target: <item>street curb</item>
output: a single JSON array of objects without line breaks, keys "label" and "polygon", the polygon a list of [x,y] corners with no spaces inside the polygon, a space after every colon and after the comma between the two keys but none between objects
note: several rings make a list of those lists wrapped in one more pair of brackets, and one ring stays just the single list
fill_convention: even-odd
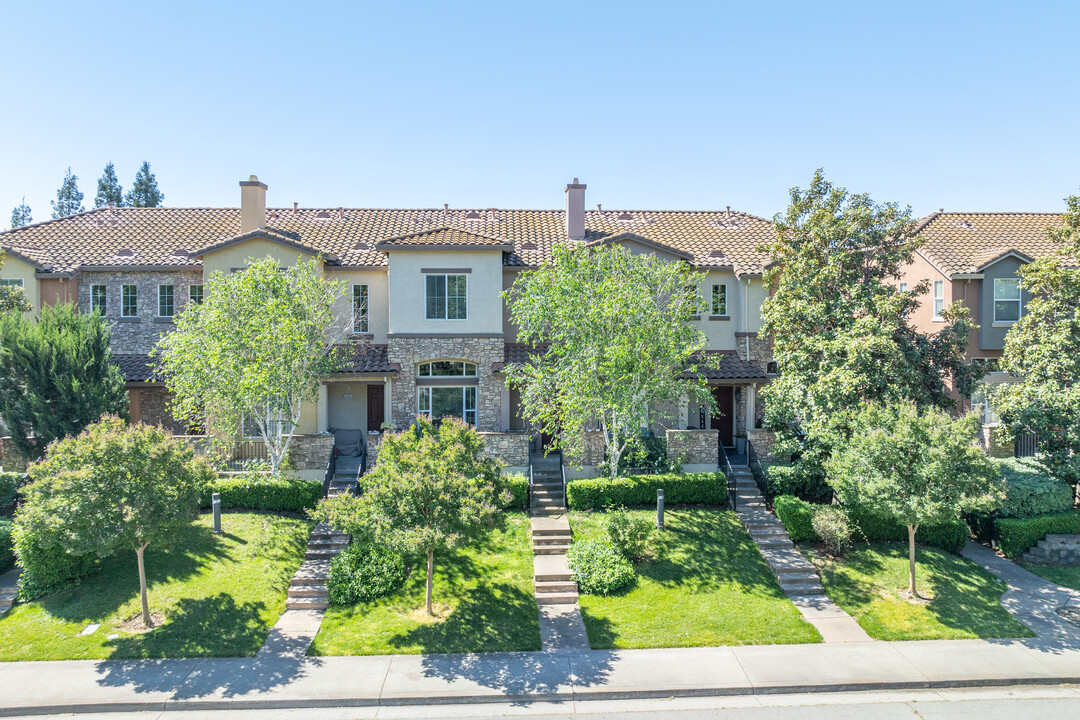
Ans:
[{"label": "street curb", "polygon": [[493,695],[453,695],[391,698],[360,697],[352,698],[309,698],[262,700],[254,699],[174,700],[137,702],[79,703],[9,707],[0,707],[0,718],[29,715],[185,711],[304,709],[347,707],[392,707],[539,702],[557,702],[734,696],[855,692],[890,690],[978,688],[1024,686],[1080,685],[1079,676],[1056,678],[1039,677],[993,678],[945,681],[881,682],[781,685],[759,687],[724,687],[594,691],[577,690],[563,692]]}]

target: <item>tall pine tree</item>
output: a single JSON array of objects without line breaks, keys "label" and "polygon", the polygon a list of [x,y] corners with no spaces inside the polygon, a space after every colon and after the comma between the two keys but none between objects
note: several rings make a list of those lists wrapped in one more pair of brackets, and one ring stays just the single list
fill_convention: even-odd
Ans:
[{"label": "tall pine tree", "polygon": [[73,175],[69,166],[61,186],[57,192],[57,199],[51,202],[53,209],[52,218],[56,219],[86,211],[82,203],[84,196],[77,186],[78,177]]},{"label": "tall pine tree", "polygon": [[158,207],[164,201],[164,196],[158,188],[156,178],[150,169],[149,163],[144,161],[137,173],[131,190],[126,195],[125,204],[130,207]]},{"label": "tall pine tree", "polygon": [[21,203],[13,209],[11,217],[11,229],[13,229],[27,225],[33,221],[30,208],[25,202],[25,196],[23,196]]},{"label": "tall pine tree", "polygon": [[103,207],[111,203],[116,206],[123,206],[123,192],[115,172],[114,165],[110,160],[105,167],[102,176],[97,183],[97,193],[95,198],[94,207],[99,208]]}]

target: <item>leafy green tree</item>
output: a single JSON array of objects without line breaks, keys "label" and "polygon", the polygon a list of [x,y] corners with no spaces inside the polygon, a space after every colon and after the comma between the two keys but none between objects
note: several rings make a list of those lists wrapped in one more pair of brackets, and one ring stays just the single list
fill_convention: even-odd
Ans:
[{"label": "leafy green tree", "polygon": [[951,407],[946,380],[962,395],[970,395],[979,371],[963,361],[972,322],[959,302],[944,310],[945,324],[932,336],[911,329],[906,318],[929,288],[926,280],[905,292],[896,291],[902,267],[913,260],[918,244],[910,209],[891,203],[877,204],[866,194],[852,194],[831,184],[818,169],[808,189],[792,188],[788,210],[774,218],[777,239],[762,248],[773,259],[764,281],[775,290],[763,305],[763,334],[771,335],[780,373],[763,391],[766,427],[777,432],[777,455],[794,455],[792,464],[771,466],[770,479],[779,490],[819,499],[828,493],[824,467],[836,440],[844,440],[848,412],[865,401],[898,402],[911,400],[921,407]]},{"label": "leafy green tree", "polygon": [[58,541],[73,555],[106,557],[121,551],[134,551],[137,556],[143,624],[151,626],[144,557],[145,550],[152,545],[164,547],[198,515],[200,495],[215,475],[204,460],[194,458],[192,448],[166,434],[162,427],[130,426],[117,417],[106,417],[78,434],[50,445],[45,459],[30,466],[28,472],[33,482],[23,489],[28,518],[43,522],[57,534]]},{"label": "leafy green tree", "polygon": [[21,203],[13,209],[11,217],[11,229],[15,229],[29,224],[33,222],[31,209],[25,202],[25,196],[23,196]]},{"label": "leafy green tree", "polygon": [[118,207],[123,205],[123,191],[115,172],[114,164],[111,161],[105,166],[102,177],[97,180],[97,192],[94,203],[94,208],[100,208],[106,206],[111,203]]},{"label": "leafy green tree", "polygon": [[850,418],[852,433],[839,442],[826,464],[828,481],[845,507],[892,518],[907,527],[909,544],[909,593],[916,598],[915,540],[920,525],[942,523],[958,518],[961,513],[975,510],[990,511],[999,506],[1004,497],[1004,486],[999,472],[977,443],[977,419],[973,414],[955,420],[943,411],[932,409],[920,410],[913,401],[890,406],[868,404]]},{"label": "leafy green tree", "polygon": [[243,272],[211,274],[203,303],[190,303],[175,319],[175,330],[163,336],[153,353],[160,359],[167,385],[173,394],[173,415],[195,427],[207,422],[209,433],[230,444],[246,422],[255,427],[267,447],[272,473],[277,474],[286,458],[303,403],[317,401],[320,379],[336,368],[336,357],[330,351],[335,337],[344,334],[344,328],[335,325],[332,304],[343,294],[340,284],[321,277],[318,259],[282,269],[271,256],[260,260],[250,260]]},{"label": "leafy green tree", "polygon": [[1023,287],[1032,296],[1022,317],[1008,332],[1000,368],[1020,378],[1018,383],[1002,383],[996,390],[996,409],[1001,419],[1014,434],[1029,430],[1037,434],[1039,449],[1058,475],[1075,484],[1080,480],[1080,270],[1075,259],[1080,258],[1080,196],[1069,196],[1061,228],[1048,229],[1048,237],[1059,246],[1057,254],[1037,259],[1019,270]]},{"label": "leafy green tree", "polygon": [[70,303],[43,306],[39,319],[28,318],[19,313],[8,313],[0,317],[0,413],[16,446],[29,459],[39,459],[53,440],[77,434],[106,414],[127,416],[128,398],[123,377],[117,365],[112,362],[109,327],[96,312],[89,315],[80,313]]},{"label": "leafy green tree", "polygon": [[511,321],[518,326],[518,341],[548,348],[526,362],[505,368],[508,384],[520,389],[523,415],[555,438],[558,445],[578,455],[582,452],[586,429],[598,422],[604,439],[612,475],[618,474],[619,460],[628,443],[655,419],[673,417],[683,398],[711,407],[714,403],[698,370],[706,364],[701,355],[706,343],[705,336],[688,321],[706,307],[698,289],[703,277],[681,262],[666,261],[650,254],[633,254],[622,246],[581,247],[555,246],[551,263],[521,276],[504,295],[510,306]]},{"label": "leafy green tree", "polygon": [[86,211],[82,203],[84,196],[77,186],[78,177],[73,175],[70,166],[66,172],[63,182],[57,193],[57,199],[51,203],[53,209],[52,218],[57,219]]},{"label": "leafy green tree", "polygon": [[144,161],[137,173],[132,187],[128,192],[125,199],[125,204],[130,207],[142,208],[147,207],[159,207],[164,200],[164,195],[158,188],[156,177],[151,171],[149,163]]},{"label": "leafy green tree", "polygon": [[[20,312],[27,312],[31,310],[31,306],[25,295],[23,288],[15,285],[0,285],[0,315],[4,314],[12,310],[16,310]],[[0,250],[0,270],[3,266],[4,254],[3,250]]]},{"label": "leafy green tree", "polygon": [[500,507],[510,501],[510,492],[503,486],[498,461],[481,455],[484,445],[475,429],[459,420],[443,419],[437,426],[422,415],[411,428],[384,438],[379,450],[378,465],[363,477],[364,493],[358,497],[345,493],[323,501],[313,513],[315,517],[359,538],[405,553],[427,555],[427,577],[425,608],[428,615],[433,615],[434,553],[459,546],[476,537],[493,524]]}]

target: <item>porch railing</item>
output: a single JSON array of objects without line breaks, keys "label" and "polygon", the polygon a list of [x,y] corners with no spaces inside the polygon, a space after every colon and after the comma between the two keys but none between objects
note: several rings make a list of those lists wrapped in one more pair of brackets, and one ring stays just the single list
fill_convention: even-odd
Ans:
[{"label": "porch railing", "polygon": [[769,486],[765,472],[760,462],[760,458],[755,449],[751,440],[748,437],[746,442],[748,465],[756,483],[766,503],[766,507],[772,509],[772,498],[769,492]]},{"label": "porch railing", "polygon": [[735,483],[734,472],[722,443],[718,441],[720,465],[725,475],[727,486],[728,501],[733,511],[737,510],[737,488]]},{"label": "porch railing", "polygon": [[323,498],[328,497],[331,482],[336,472],[336,450],[332,448],[331,451],[324,475],[323,484]]}]

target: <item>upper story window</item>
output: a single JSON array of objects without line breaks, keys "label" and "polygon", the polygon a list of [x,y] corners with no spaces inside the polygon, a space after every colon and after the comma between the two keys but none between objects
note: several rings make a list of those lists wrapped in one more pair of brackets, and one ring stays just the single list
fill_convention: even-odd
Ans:
[{"label": "upper story window", "polygon": [[1020,319],[1021,313],[1021,295],[1020,280],[1016,278],[996,278],[994,282],[994,322],[1014,322]]},{"label": "upper story window", "polygon": [[133,284],[126,284],[122,286],[121,309],[121,317],[136,317],[138,313],[138,295],[137,286]]},{"label": "upper story window", "polygon": [[899,285],[899,292],[907,292],[909,286],[907,282],[900,282]]},{"label": "upper story window", "polygon": [[941,320],[944,307],[944,281],[938,280],[933,282],[933,320]]},{"label": "upper story window", "polygon": [[200,284],[189,286],[189,302],[193,304],[201,304],[204,297],[204,286]]},{"label": "upper story window", "polygon": [[103,317],[107,312],[107,286],[102,284],[95,284],[91,286],[91,312],[97,310]]},{"label": "upper story window", "polygon": [[419,377],[476,377],[476,365],[471,363],[456,361],[435,361],[419,364],[417,373]]},{"label": "upper story window", "polygon": [[352,285],[353,293],[353,331],[356,333],[365,333],[369,332],[369,296],[368,285],[364,284]]},{"label": "upper story window", "polygon": [[173,317],[175,305],[174,302],[174,285],[158,285],[158,317]]},{"label": "upper story window", "polygon": [[467,275],[447,274],[429,274],[425,276],[426,288],[426,319],[462,320],[467,319]]},{"label": "upper story window", "polygon": [[768,361],[766,364],[766,375],[779,375],[778,363],[775,361]]},{"label": "upper story window", "polygon": [[727,286],[724,284],[712,284],[711,307],[711,314],[716,315],[723,316],[728,314],[727,309]]}]

